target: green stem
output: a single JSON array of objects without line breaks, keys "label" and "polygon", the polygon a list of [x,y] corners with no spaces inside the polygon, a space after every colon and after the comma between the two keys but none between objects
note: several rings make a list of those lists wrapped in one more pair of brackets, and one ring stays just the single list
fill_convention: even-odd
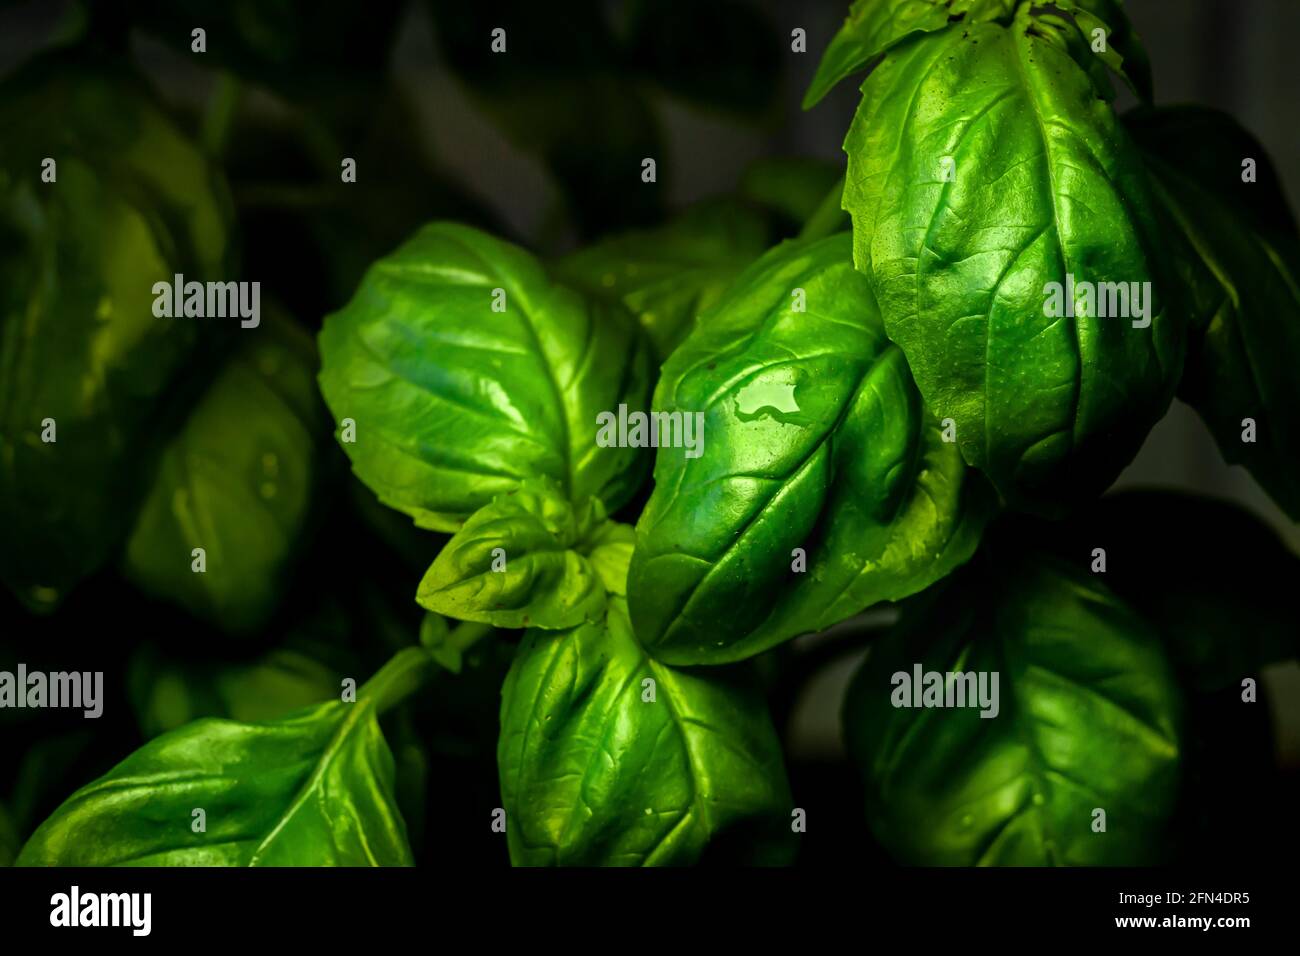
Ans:
[{"label": "green stem", "polygon": [[425,685],[436,670],[436,665],[422,647],[408,647],[399,652],[392,658],[368,681],[362,686],[358,695],[358,700],[369,700],[374,703],[377,713],[383,715]]},{"label": "green stem", "polygon": [[451,633],[450,638],[452,642],[462,653],[470,648],[474,643],[493,632],[495,628],[491,624],[476,622],[461,622]]},{"label": "green stem", "polygon": [[824,238],[834,234],[848,225],[846,214],[841,207],[842,195],[846,179],[842,176],[822,201],[799,233],[799,239],[815,239]]},{"label": "green stem", "polygon": [[241,94],[240,81],[229,73],[223,72],[218,77],[216,88],[210,99],[204,116],[201,137],[202,144],[209,155],[220,158],[225,149]]}]

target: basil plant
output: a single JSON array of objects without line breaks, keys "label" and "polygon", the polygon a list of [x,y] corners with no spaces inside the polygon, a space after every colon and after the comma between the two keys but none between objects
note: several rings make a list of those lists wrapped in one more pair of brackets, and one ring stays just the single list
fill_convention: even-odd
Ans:
[{"label": "basil plant", "polygon": [[[371,679],[338,697],[338,670],[296,650],[208,674],[200,696],[145,689],[140,716],[152,739],[56,808],[19,851],[18,864],[403,865],[414,861],[401,715],[469,680],[473,654],[499,647],[505,663],[486,693],[500,800],[481,815],[515,865],[786,864],[796,857],[809,815],[790,782],[779,693],[809,643],[849,634],[862,661],[842,703],[844,738],[873,838],[898,862],[925,865],[1131,865],[1169,862],[1198,807],[1188,788],[1205,775],[1198,716],[1207,696],[1255,686],[1261,667],[1296,656],[1294,616],[1283,601],[1242,600],[1259,567],[1297,567],[1274,533],[1228,507],[1163,494],[1103,497],[1178,395],[1203,417],[1228,462],[1243,465],[1293,521],[1300,507],[1300,235],[1263,148],[1232,118],[1204,108],[1155,106],[1149,59],[1119,0],[856,0],[822,57],[804,107],[858,73],[862,98],[844,136],[845,169],[819,177],[796,165],[758,169],[738,192],[547,256],[460,221],[432,220],[370,265],[350,299],[324,317],[314,350],[289,329],[259,337],[259,351],[229,355],[162,448],[132,510],[85,496],[82,510],[43,514],[28,507],[54,453],[29,439],[40,409],[55,408],[65,434],[120,414],[92,466],[107,498],[139,463],[143,420],[194,343],[184,327],[131,328],[116,246],[197,271],[225,255],[221,183],[186,182],[156,157],[191,148],[142,102],[114,166],[78,165],[110,133],[75,83],[57,89],[76,126],[60,173],[87,212],[72,213],[21,178],[23,137],[0,150],[1,364],[26,349],[61,349],[66,375],[91,384],[72,407],[48,380],[17,376],[0,394],[0,463],[4,524],[25,548],[0,548],[0,575],[28,601],[51,604],[120,546],[123,574],[138,588],[236,632],[264,621],[276,598],[263,582],[285,565],[308,515],[319,397],[368,508],[417,558],[402,609],[422,616]],[[277,531],[226,537],[250,562],[196,582],[156,554],[189,546],[192,524],[174,502],[210,497],[198,514],[261,508]],[[232,474],[256,472],[266,441],[276,442],[281,495],[209,495],[217,477],[190,468],[194,448],[217,443]],[[1191,527],[1215,528],[1241,567],[1213,576],[1195,563]],[[249,690],[290,686],[287,710],[250,704]],[[244,441],[222,433],[252,418],[262,431]],[[11,123],[34,121],[34,111],[13,98]],[[95,329],[63,348],[75,322]],[[1117,113],[1119,84],[1138,107]],[[138,386],[119,399],[121,371]],[[95,240],[70,246],[68,227]]]}]

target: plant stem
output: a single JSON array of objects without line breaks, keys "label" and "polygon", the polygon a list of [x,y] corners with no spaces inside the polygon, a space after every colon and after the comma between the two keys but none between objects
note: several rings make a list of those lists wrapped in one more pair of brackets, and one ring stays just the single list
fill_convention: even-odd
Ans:
[{"label": "plant stem", "polygon": [[372,701],[378,714],[382,715],[424,686],[436,670],[436,665],[422,647],[409,647],[400,651],[392,658],[361,687],[358,698]]},{"label": "plant stem", "polygon": [[842,175],[836,184],[822,201],[799,233],[798,239],[813,239],[824,238],[841,230],[846,224],[846,213],[840,208],[845,179]]},{"label": "plant stem", "polygon": [[451,641],[457,649],[463,653],[479,640],[493,632],[494,628],[491,624],[475,622],[461,622],[450,634]]},{"label": "plant stem", "polygon": [[203,120],[201,135],[202,144],[209,155],[219,158],[224,151],[241,94],[241,87],[238,79],[225,71],[218,76],[216,87],[209,101]]},{"label": "plant stem", "polygon": [[[359,690],[358,699],[372,701],[378,714],[382,715],[402,702],[425,685],[438,669],[438,665],[425,648],[417,646],[402,649],[380,668]],[[461,653],[494,630],[492,625],[484,623],[463,622],[450,633],[451,642]]]}]

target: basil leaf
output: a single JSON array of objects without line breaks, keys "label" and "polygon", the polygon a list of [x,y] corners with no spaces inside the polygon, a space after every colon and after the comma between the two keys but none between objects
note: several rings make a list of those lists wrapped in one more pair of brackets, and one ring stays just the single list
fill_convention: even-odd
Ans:
[{"label": "basil leaf", "polygon": [[498,759],[511,859],[517,865],[673,865],[694,863],[712,841],[741,829],[754,835],[760,860],[780,859],[784,847],[774,841],[778,830],[789,834],[790,797],[779,744],[761,697],[716,670],[704,676],[667,667],[652,660],[635,641],[622,600],[611,599],[608,619],[566,632],[529,631],[520,646],[502,692],[501,731]]},{"label": "basil leaf", "polygon": [[[356,703],[329,702],[276,721],[250,723],[205,718],[152,740],[101,778],[76,792],[38,828],[18,857],[18,865],[106,866],[119,865],[292,866],[303,865],[412,865],[405,827],[395,803],[393,757],[378,726],[375,707],[363,694]],[[204,810],[206,830],[195,833],[195,809]]]},{"label": "basil leaf", "polygon": [[[843,712],[847,745],[865,781],[867,814],[873,831],[900,863],[927,865],[1139,865],[1159,861],[1177,796],[1181,749],[1181,698],[1155,632],[1093,576],[1032,554],[1021,560],[1002,561],[968,587],[947,587],[923,608],[912,608],[892,633],[875,645],[850,687]],[[998,675],[996,707],[964,706],[924,710],[894,704],[922,699],[914,682],[918,668],[921,674],[961,672],[985,679],[983,703],[994,699],[992,677]],[[1095,809],[1105,811],[1105,832],[1094,831]]]},{"label": "basil leaf", "polygon": [[[1187,286],[1192,325],[1200,331],[1192,345],[1179,394],[1202,415],[1227,462],[1243,464],[1291,518],[1300,520],[1300,390],[1291,359],[1300,352],[1300,237],[1276,175],[1261,146],[1229,116],[1202,108],[1141,111],[1128,116],[1128,125],[1143,148],[1156,191],[1174,227],[1192,247]],[[1248,157],[1257,160],[1259,175],[1255,183],[1243,183],[1243,163]],[[1194,138],[1198,144],[1196,160],[1185,160],[1176,148]],[[1253,441],[1245,440],[1248,419],[1253,422]]]},{"label": "basil leaf", "polygon": [[628,570],[634,552],[636,540],[635,528],[618,522],[609,521],[597,527],[589,542],[590,551],[587,556],[608,594],[626,597]]},{"label": "basil leaf", "polygon": [[[126,546],[124,574],[146,592],[177,604],[229,632],[246,633],[261,628],[275,610],[284,578],[306,528],[319,452],[316,441],[322,416],[315,381],[316,360],[311,340],[284,319],[267,319],[248,333],[249,342],[229,360],[165,450]],[[203,551],[204,571],[195,572],[195,548]]]},{"label": "basil leaf", "polygon": [[[844,234],[813,242],[786,242],[754,264],[665,365],[654,405],[657,411],[703,418],[701,455],[691,459],[682,448],[660,447],[656,461],[655,487],[638,524],[637,547],[629,577],[630,606],[638,637],[656,658],[674,664],[727,662],[746,658],[797,634],[823,629],[880,601],[904,598],[941,578],[972,555],[992,501],[923,407],[902,355],[885,336],[867,280],[851,267],[849,235]],[[797,567],[797,548],[806,555],[806,569]]]},{"label": "basil leaf", "polygon": [[[1110,69],[1123,78],[1140,100],[1149,103],[1154,99],[1150,60],[1143,42],[1132,26],[1121,0],[1061,0],[1051,4],[1072,15],[1093,50]],[[1097,51],[1097,45],[1104,39],[1103,50]]]},{"label": "basil leaf", "polygon": [[[357,475],[387,504],[410,515],[422,528],[453,532],[475,511],[529,478],[550,478],[574,502],[597,496],[611,512],[623,504],[640,483],[644,459],[635,448],[598,448],[594,442],[598,413],[619,407],[643,408],[648,390],[648,350],[625,313],[550,282],[534,258],[523,250],[468,227],[439,222],[426,227],[401,248],[372,266],[349,305],[326,319],[321,335],[321,390],[337,421],[355,421],[355,442],[342,442]],[[504,311],[493,311],[493,301],[504,302]]]},{"label": "basil leaf", "polygon": [[[856,266],[871,275],[889,336],[902,348],[928,407],[941,419],[952,418],[963,457],[986,473],[1012,507],[1054,514],[1099,493],[1118,475],[1166,409],[1181,370],[1185,345],[1182,317],[1163,301],[1159,234],[1140,159],[1088,71],[1095,61],[1077,29],[1055,14],[1032,14],[1025,3],[1010,28],[987,22],[916,39],[894,50],[863,85],[864,98],[845,142],[849,158],[844,204],[854,220]],[[1071,318],[1062,292],[1078,281],[1112,301],[1105,310],[1080,299]],[[1119,292],[1140,294],[1142,309]],[[1101,311],[1134,313],[1132,318],[1099,315]]]},{"label": "basil leaf", "polygon": [[471,516],[434,561],[418,587],[417,601],[428,610],[457,619],[490,623],[501,628],[539,627],[545,629],[567,629],[585,621],[597,621],[605,615],[606,589],[588,557],[590,540],[607,521],[603,507],[594,498],[575,508],[552,487],[537,482],[500,497]]},{"label": "basil leaf", "polygon": [[[1083,568],[1095,561],[1094,549],[1103,548],[1106,561],[1105,583],[1157,628],[1185,685],[1203,694],[1239,688],[1242,677],[1257,677],[1263,666],[1296,657],[1300,650],[1293,603],[1287,591],[1266,586],[1267,581],[1300,580],[1300,558],[1285,545],[1274,530],[1253,515],[1228,502],[1169,491],[1124,491],[1103,498],[1065,523],[1029,523],[1018,533],[1037,547],[1048,541],[1053,552]],[[1206,560],[1206,541],[1231,560]]]},{"label": "basil leaf", "polygon": [[803,99],[803,109],[808,109],[815,105],[840,81],[865,68],[875,59],[910,37],[946,29],[953,21],[960,20],[967,23],[1009,19],[1017,0],[854,0],[848,17],[823,54],[813,80]]},{"label": "basil leaf", "polygon": [[[168,401],[199,334],[195,320],[154,318],[152,284],[181,272],[189,279],[219,276],[226,267],[228,202],[216,171],[168,120],[136,77],[60,54],[33,62],[0,85],[0,298],[0,524],[6,529],[0,547],[0,578],[29,606],[48,609],[58,604],[71,586],[103,565],[116,549],[133,516],[139,472],[147,469],[158,435],[166,433]],[[42,182],[45,158],[54,159],[54,182]]]},{"label": "basil leaf", "polygon": [[742,270],[768,248],[770,231],[761,213],[739,202],[720,200],[697,204],[663,226],[611,236],[557,261],[553,269],[559,279],[590,294],[617,300],[636,316],[661,360],[669,355],[691,330],[697,317],[714,305]]}]

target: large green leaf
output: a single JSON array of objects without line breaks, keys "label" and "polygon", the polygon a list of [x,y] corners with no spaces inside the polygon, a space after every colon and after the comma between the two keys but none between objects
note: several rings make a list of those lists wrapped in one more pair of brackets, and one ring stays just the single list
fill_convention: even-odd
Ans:
[{"label": "large green leaf", "polygon": [[[1189,351],[1186,373],[1178,393],[1203,416],[1226,460],[1244,465],[1290,516],[1300,521],[1300,385],[1293,363],[1300,350],[1300,236],[1278,179],[1262,147],[1229,116],[1205,108],[1183,108],[1135,111],[1125,119],[1143,149],[1155,188],[1174,229],[1182,232],[1192,250],[1186,269],[1188,318],[1199,332]],[[1243,162],[1256,160],[1256,181],[1244,182]],[[1245,441],[1246,418],[1254,421],[1254,441]]]},{"label": "large green leaf", "polygon": [[575,508],[549,485],[531,483],[500,497],[474,514],[435,559],[420,585],[416,600],[427,609],[446,616],[508,628],[568,629],[584,622],[597,622],[605,616],[607,586],[601,575],[601,549],[615,545],[624,556],[632,538],[632,528],[609,522],[599,501],[592,499]]},{"label": "large green leaf", "polygon": [[[703,417],[702,454],[691,458],[682,447],[659,448],[653,493],[642,515],[629,583],[631,610],[638,636],[655,657],[673,664],[714,663],[743,659],[799,633],[823,629],[880,601],[899,599],[925,588],[968,558],[976,546],[991,497],[923,406],[901,353],[886,337],[867,281],[850,263],[850,237],[846,233],[817,242],[786,242],[754,264],[665,365],[655,404],[657,412]],[[797,567],[796,548],[806,555],[806,569]]]},{"label": "large green leaf", "polygon": [[[77,791],[39,827],[20,853],[18,865],[102,866],[121,865],[293,866],[302,865],[411,865],[412,859],[404,824],[395,803],[393,757],[380,731],[373,703],[363,694],[356,703],[330,702],[273,722],[245,723],[211,718],[200,720],[150,741],[102,778]],[[196,808],[204,811],[206,828],[197,833]]]},{"label": "large green leaf", "polygon": [[714,671],[704,675],[673,669],[651,659],[634,639],[622,599],[612,599],[607,620],[565,632],[529,631],[520,646],[502,692],[499,765],[511,858],[516,865],[673,865],[694,863],[716,839],[738,837],[754,863],[783,860],[781,830],[788,838],[791,804],[779,743],[761,697],[730,674]]},{"label": "large green leaf", "polygon": [[[1176,799],[1180,768],[1181,698],[1155,631],[1089,573],[1031,554],[999,561],[961,586],[949,586],[906,617],[890,635],[874,645],[850,688],[843,712],[847,744],[865,780],[868,819],[875,834],[901,863],[928,865],[1136,865],[1159,861]],[[996,707],[895,707],[912,690],[896,674],[912,678],[916,670],[983,675],[989,692],[996,674]],[[1105,811],[1105,832],[1094,829],[1097,809]]]},{"label": "large green leaf", "polygon": [[[244,332],[249,342],[229,360],[164,452],[158,470],[127,543],[124,569],[127,577],[149,593],[178,604],[231,632],[257,630],[274,613],[284,577],[305,530],[311,502],[323,416],[315,381],[316,358],[310,339],[283,319],[264,319],[257,329]],[[194,571],[194,549],[203,548],[205,567],[201,573]]]},{"label": "large green leaf", "polygon": [[819,63],[817,72],[803,100],[803,109],[809,109],[822,99],[840,81],[865,68],[875,59],[911,36],[943,30],[956,20],[969,23],[1009,19],[1017,0],[854,0],[847,19],[828,46]]},{"label": "large green leaf", "polygon": [[[1160,269],[1161,236],[1139,155],[1115,118],[1095,69],[1100,67],[1077,26],[1058,15],[1024,3],[1011,27],[982,23],[912,39],[891,51],[863,85],[863,99],[845,143],[849,167],[843,203],[854,219],[856,266],[871,276],[889,336],[902,348],[928,406],[940,419],[952,418],[965,460],[984,470],[1012,506],[1051,513],[1100,493],[1132,458],[1154,422],[1164,414],[1181,371],[1185,346],[1183,315],[1167,307]],[[1109,309],[1078,299],[1073,317],[1049,308],[1051,283],[1063,288],[1071,280],[1117,296]],[[1118,283],[1141,293],[1144,309],[1122,309]]]},{"label": "large green leaf", "polygon": [[558,279],[593,295],[607,297],[622,303],[635,315],[649,337],[660,360],[665,359],[690,332],[698,316],[713,306],[740,272],[768,248],[771,232],[761,213],[745,203],[724,200],[699,203],[662,226],[614,235],[566,256],[552,267]]},{"label": "large green leaf", "polygon": [[[167,399],[200,333],[196,319],[154,317],[152,284],[182,272],[187,279],[226,278],[227,208],[218,174],[166,118],[134,77],[61,55],[32,63],[0,87],[0,315],[0,526],[0,576],[29,606],[53,607],[74,584],[107,561],[131,522],[139,478],[169,423]],[[45,157],[55,160],[55,182],[41,181]],[[54,441],[43,440],[51,419]]]},{"label": "large green leaf", "polygon": [[597,416],[622,404],[643,409],[649,386],[649,349],[624,311],[552,283],[532,255],[471,228],[440,222],[426,227],[397,251],[373,265],[350,304],[327,318],[320,336],[321,389],[337,423],[350,418],[355,424],[355,442],[342,442],[357,475],[387,504],[412,516],[419,527],[453,531],[482,506],[530,478],[549,478],[574,502],[597,496],[611,512],[623,504],[641,481],[646,462],[639,449],[596,446]]}]

